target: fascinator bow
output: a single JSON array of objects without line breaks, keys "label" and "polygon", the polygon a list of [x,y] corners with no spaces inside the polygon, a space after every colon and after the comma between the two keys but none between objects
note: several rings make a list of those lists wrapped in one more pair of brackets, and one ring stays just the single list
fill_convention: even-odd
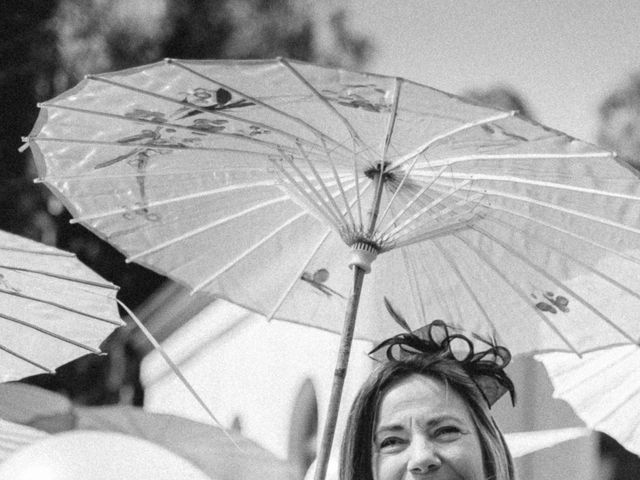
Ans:
[{"label": "fascinator bow", "polygon": [[477,335],[473,334],[473,338],[487,346],[486,350],[475,352],[474,343],[471,339],[460,333],[449,333],[451,328],[443,320],[436,320],[416,330],[412,331],[405,320],[394,310],[385,297],[385,306],[394,319],[408,333],[403,333],[390,338],[377,345],[369,354],[374,359],[384,361],[384,357],[380,358],[379,353],[386,348],[386,360],[401,360],[413,355],[434,356],[453,359],[458,362],[476,385],[490,407],[508,391],[513,405],[515,405],[515,389],[513,383],[504,370],[511,360],[511,354],[506,347],[498,346],[495,341],[483,339]]}]

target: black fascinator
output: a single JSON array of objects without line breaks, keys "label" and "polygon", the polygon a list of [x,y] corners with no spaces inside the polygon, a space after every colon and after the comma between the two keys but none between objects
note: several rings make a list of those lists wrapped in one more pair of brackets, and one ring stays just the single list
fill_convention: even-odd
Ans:
[{"label": "black fascinator", "polygon": [[412,331],[405,320],[394,310],[385,297],[385,306],[394,319],[408,333],[403,333],[390,338],[377,345],[370,353],[373,359],[384,361],[385,355],[379,355],[386,352],[386,360],[400,360],[413,355],[436,356],[452,359],[458,362],[477,386],[490,407],[508,391],[515,406],[515,389],[513,383],[504,370],[511,360],[511,354],[506,347],[498,346],[495,341],[483,339],[477,335],[473,335],[474,339],[488,348],[476,353],[473,340],[461,333],[456,333],[454,328],[449,326],[441,320],[436,320],[416,330]]}]

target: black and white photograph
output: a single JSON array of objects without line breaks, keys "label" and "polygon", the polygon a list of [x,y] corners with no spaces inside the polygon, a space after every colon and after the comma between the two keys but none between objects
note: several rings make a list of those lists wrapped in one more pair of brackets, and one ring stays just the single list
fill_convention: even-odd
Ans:
[{"label": "black and white photograph", "polygon": [[4,0],[0,10],[0,480],[638,480],[640,476],[640,3],[624,1],[362,0]]}]

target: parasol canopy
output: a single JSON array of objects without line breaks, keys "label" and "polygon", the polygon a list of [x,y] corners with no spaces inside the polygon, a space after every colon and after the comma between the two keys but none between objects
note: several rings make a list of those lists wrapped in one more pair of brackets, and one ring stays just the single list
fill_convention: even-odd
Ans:
[{"label": "parasol canopy", "polygon": [[[592,284],[571,288],[566,281],[591,272],[603,257],[618,260],[640,280],[640,188],[637,176],[606,151],[509,112],[499,111],[404,79],[323,67],[285,59],[234,61],[167,61],[118,72],[89,76],[73,89],[41,105],[41,114],[27,141],[36,159],[40,179],[67,205],[75,219],[120,249],[127,257],[199,290],[214,294],[268,316],[340,332],[352,281],[348,266],[354,248],[358,257],[377,257],[359,307],[363,319],[354,327],[357,338],[378,339],[395,333],[379,302],[383,294],[415,321],[441,318],[507,344],[514,353],[554,349],[583,352],[612,344],[638,341],[640,327],[631,314],[640,307],[636,282],[619,281],[620,271],[602,263]],[[613,307],[596,294],[602,285],[623,291],[624,297]]]},{"label": "parasol canopy", "polygon": [[543,364],[548,374],[554,389],[553,397],[566,401],[589,428],[608,434],[629,451],[640,456],[640,348],[633,345],[624,345],[585,354],[581,357],[566,352],[555,352],[536,355],[535,358]]},{"label": "parasol canopy", "polygon": [[15,452],[0,464],[0,480],[31,480],[44,477],[48,480],[109,480],[122,477],[132,480],[145,480],[151,478],[158,480],[172,480],[178,478],[188,480],[219,480],[218,476],[209,476],[185,459],[158,445],[142,439],[112,432],[78,431],[58,434],[44,438]]},{"label": "parasol canopy", "polygon": [[54,373],[55,368],[88,353],[100,353],[100,345],[114,329],[125,324],[120,318],[116,301],[117,287],[104,279],[80,262],[75,255],[4,231],[0,231],[0,333],[0,383],[42,373]]}]

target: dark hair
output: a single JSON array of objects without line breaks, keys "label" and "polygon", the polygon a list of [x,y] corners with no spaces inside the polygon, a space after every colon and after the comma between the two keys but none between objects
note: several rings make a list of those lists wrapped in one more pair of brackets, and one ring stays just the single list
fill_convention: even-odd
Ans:
[{"label": "dark hair", "polygon": [[372,450],[374,430],[380,404],[385,393],[402,380],[412,375],[423,375],[441,382],[458,393],[468,407],[480,439],[485,473],[489,480],[513,480],[514,476],[513,462],[501,432],[490,414],[488,405],[477,385],[457,360],[444,353],[430,355],[414,354],[382,363],[368,378],[361,388],[352,406],[343,439],[340,462],[340,480],[373,480],[372,463]]}]

